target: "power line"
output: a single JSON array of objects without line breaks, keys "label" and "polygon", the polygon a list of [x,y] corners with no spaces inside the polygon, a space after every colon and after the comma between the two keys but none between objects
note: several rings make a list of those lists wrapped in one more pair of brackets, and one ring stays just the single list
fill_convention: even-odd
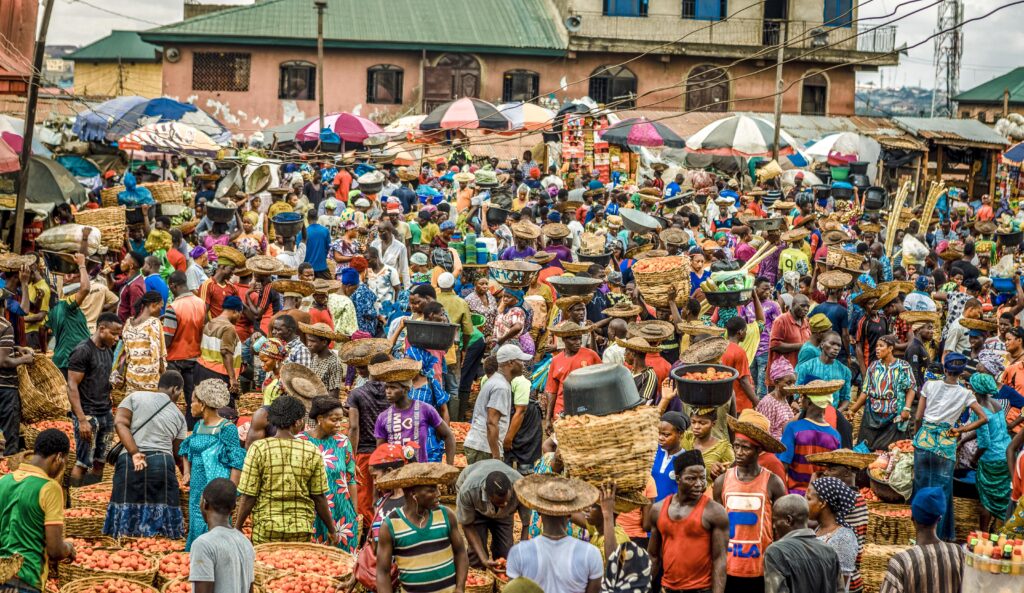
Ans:
[{"label": "power line", "polygon": [[163,26],[167,23],[161,23],[133,16],[105,8],[92,3],[87,0],[65,0],[66,3],[70,5],[78,3],[92,8],[99,11],[115,16],[155,26]]}]

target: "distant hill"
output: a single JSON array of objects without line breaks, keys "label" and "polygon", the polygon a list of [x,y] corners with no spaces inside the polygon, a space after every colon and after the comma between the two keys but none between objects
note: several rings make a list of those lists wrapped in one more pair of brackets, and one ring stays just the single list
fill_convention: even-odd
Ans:
[{"label": "distant hill", "polygon": [[[874,86],[858,85],[856,89],[855,111],[857,115],[874,116],[930,116],[933,90],[917,87],[881,88]],[[944,113],[936,113],[937,116],[947,115]]]}]

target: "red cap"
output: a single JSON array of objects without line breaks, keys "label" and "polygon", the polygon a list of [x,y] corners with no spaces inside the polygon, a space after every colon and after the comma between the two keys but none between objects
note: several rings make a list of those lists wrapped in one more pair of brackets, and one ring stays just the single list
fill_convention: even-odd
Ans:
[{"label": "red cap", "polygon": [[540,175],[540,170],[538,167],[534,167],[530,169],[529,173],[531,178],[535,179],[539,179]]},{"label": "red cap", "polygon": [[388,213],[394,212],[401,213],[401,205],[397,203],[393,202],[388,202],[386,208]]},{"label": "red cap", "polygon": [[109,179],[115,177],[116,177],[117,173],[113,170],[108,170],[103,174],[103,178],[105,179]]},{"label": "red cap", "polygon": [[385,443],[378,446],[370,456],[368,464],[373,466],[389,464],[397,462],[405,462],[406,458],[402,446],[395,444]]},{"label": "red cap", "polygon": [[435,164],[444,164],[447,162],[445,158],[441,157],[439,157],[435,160]]},{"label": "red cap", "polygon": [[796,180],[800,180],[804,179],[804,173],[801,171],[796,174],[795,177]]}]

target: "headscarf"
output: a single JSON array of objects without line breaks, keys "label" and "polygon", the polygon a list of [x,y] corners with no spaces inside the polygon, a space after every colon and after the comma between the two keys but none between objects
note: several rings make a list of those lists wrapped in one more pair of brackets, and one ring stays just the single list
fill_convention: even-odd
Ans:
[{"label": "headscarf", "polygon": [[773,361],[769,374],[772,382],[776,382],[783,377],[795,374],[794,368],[790,361],[784,357],[780,356]]},{"label": "headscarf", "polygon": [[158,251],[168,251],[172,246],[172,239],[169,232],[155,229],[149,232],[149,234],[145,242],[144,246],[147,251],[151,253]]},{"label": "headscarf", "polygon": [[516,298],[516,305],[522,307],[524,303],[525,294],[525,290],[515,289],[505,287],[503,289],[504,293],[508,294]]},{"label": "headscarf", "polygon": [[[630,593],[649,590],[651,582],[651,560],[645,549],[629,540],[618,546],[614,555],[608,558],[601,589],[602,593]],[[507,584],[503,591],[507,590]]]},{"label": "headscarf", "polygon": [[207,249],[201,246],[197,246],[191,250],[189,254],[191,259],[195,260],[201,257],[207,253]]},{"label": "headscarf", "polygon": [[259,220],[259,216],[257,212],[253,211],[247,211],[243,216],[243,221],[248,222],[253,225],[257,224]]},{"label": "headscarf", "polygon": [[[427,386],[432,392],[429,401],[440,402],[445,401],[449,398],[444,388],[437,379],[434,368],[439,359],[430,352],[422,348],[414,346],[410,346],[406,352],[406,356],[421,363],[420,374],[427,379]],[[447,372],[447,366],[443,358],[441,358],[442,372]]]},{"label": "headscarf", "polygon": [[275,338],[271,338],[262,343],[262,344],[258,349],[258,355],[264,357],[279,361],[284,360],[287,356],[287,346],[279,339]]},{"label": "headscarf", "polygon": [[837,522],[844,527],[852,529],[846,519],[847,515],[853,510],[856,503],[856,492],[840,479],[833,477],[824,477],[813,481],[811,485],[817,493],[820,499],[828,505],[835,517]]},{"label": "headscarf", "polygon": [[365,257],[357,255],[352,258],[349,263],[349,267],[360,273],[364,271],[368,268],[368,262]]},{"label": "headscarf", "polygon": [[227,385],[221,379],[206,379],[195,386],[194,395],[198,400],[206,406],[211,408],[218,409],[227,406],[230,402],[230,395]]},{"label": "headscarf", "polygon": [[935,525],[947,511],[947,503],[946,496],[941,488],[937,487],[927,487],[919,490],[913,497],[911,503],[911,515],[914,522],[921,525],[928,526]]},{"label": "headscarf", "polygon": [[684,432],[690,427],[689,419],[682,413],[675,411],[668,411],[660,419],[661,422],[665,422],[671,425],[680,433]]},{"label": "headscarf", "polygon": [[923,275],[919,275],[915,281],[915,288],[917,291],[924,292],[928,287],[928,278]]},{"label": "headscarf", "polygon": [[996,394],[998,390],[996,382],[993,376],[985,373],[975,373],[971,375],[970,382],[971,388],[978,394],[991,396]]},{"label": "headscarf", "polygon": [[946,357],[943,363],[943,368],[945,372],[959,374],[963,372],[966,367],[968,360],[966,356],[955,352],[951,352]]},{"label": "headscarf", "polygon": [[342,285],[351,286],[359,284],[359,272],[352,268],[349,267],[342,270],[341,277],[341,281]]},{"label": "headscarf", "polygon": [[827,316],[821,313],[818,313],[811,316],[808,321],[812,333],[820,333],[830,331],[833,327],[831,322]]}]

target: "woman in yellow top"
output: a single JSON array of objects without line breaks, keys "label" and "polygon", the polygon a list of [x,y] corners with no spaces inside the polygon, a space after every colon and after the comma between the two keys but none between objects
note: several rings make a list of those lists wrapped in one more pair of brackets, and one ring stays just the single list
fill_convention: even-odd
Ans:
[{"label": "woman in yellow top", "polygon": [[242,217],[242,232],[232,240],[235,247],[247,257],[252,257],[266,254],[268,245],[267,236],[262,232],[255,229],[260,219],[258,213],[254,211],[248,211]]},{"label": "woman in yellow top", "polygon": [[690,429],[683,434],[681,441],[681,445],[684,450],[695,449],[701,451],[707,470],[707,482],[709,488],[715,479],[731,466],[735,459],[731,443],[726,439],[715,438],[712,434],[712,429],[715,425],[717,418],[716,407],[708,408],[693,408],[690,419],[691,423]]},{"label": "woman in yellow top", "polygon": [[266,377],[262,384],[263,400],[263,406],[269,406],[282,392],[280,385],[280,376],[281,366],[287,355],[286,345],[276,337],[268,340],[257,348],[262,370]]}]

